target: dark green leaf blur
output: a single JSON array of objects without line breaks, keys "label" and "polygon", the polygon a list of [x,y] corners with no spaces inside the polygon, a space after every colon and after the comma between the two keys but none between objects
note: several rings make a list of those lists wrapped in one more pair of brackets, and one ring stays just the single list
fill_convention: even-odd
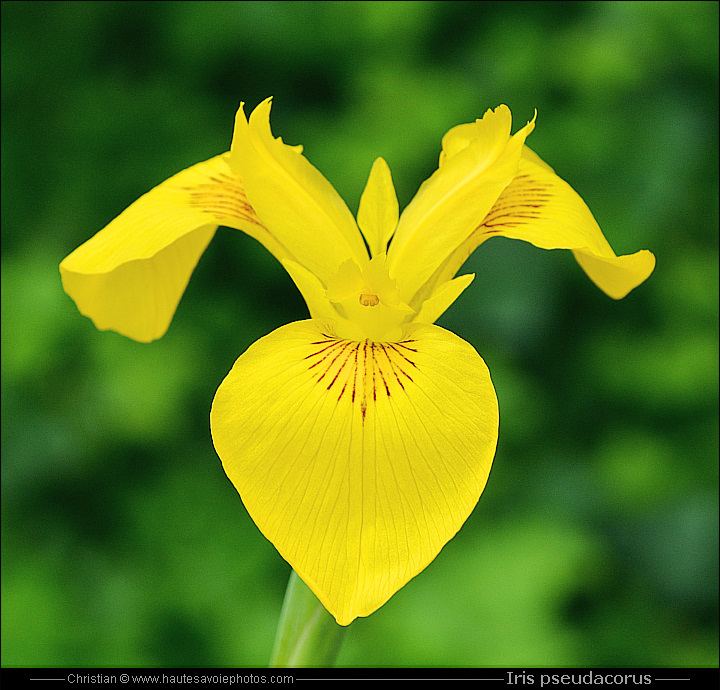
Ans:
[{"label": "dark green leaf blur", "polygon": [[477,274],[474,282],[439,323],[472,343],[489,365],[501,406],[500,443],[488,487],[467,523],[433,563],[372,616],[352,623],[338,660],[343,666],[717,666],[718,658],[718,6],[716,2],[7,2],[2,5],[2,660],[3,666],[266,666],[290,568],[254,526],[214,452],[208,428],[213,392],[247,346],[280,325],[308,316],[304,303],[281,266],[256,242],[236,231],[221,228],[199,263],[166,337],[148,346],[94,328],[62,290],[57,264],[140,195],[179,170],[228,150],[236,107],[274,96],[272,130],[288,144],[299,144],[355,211],[373,160],[382,155],[390,165],[402,208],[436,167],[443,133],[505,102],[514,114],[513,132],[539,112],[529,145],[583,196],[618,255],[648,248],[658,256],[655,274],[621,302],[595,289],[568,252],[543,250],[499,237],[481,246],[461,272]]}]

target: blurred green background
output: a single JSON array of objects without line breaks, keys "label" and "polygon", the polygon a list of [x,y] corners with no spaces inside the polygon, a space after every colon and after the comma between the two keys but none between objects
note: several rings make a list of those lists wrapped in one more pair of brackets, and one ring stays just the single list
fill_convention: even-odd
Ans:
[{"label": "blurred green background", "polygon": [[504,102],[512,109],[515,131],[539,111],[529,144],[584,196],[617,254],[650,248],[659,260],[653,277],[619,303],[596,290],[567,252],[545,252],[520,242],[494,238],[472,256],[462,273],[476,272],[475,282],[439,323],[471,342],[489,364],[501,404],[501,438],[488,487],[473,515],[435,561],[373,615],[350,626],[338,663],[347,666],[715,666],[718,662],[718,3],[711,2],[5,2],[2,9],[2,659],[4,666],[264,666],[268,662],[289,568],[254,526],[222,469],[209,437],[209,409],[216,388],[247,345],[284,323],[306,317],[305,306],[284,270],[262,247],[240,233],[222,228],[203,256],[166,337],[148,346],[94,328],[62,291],[57,263],[143,193],[175,172],[228,149],[237,105],[274,95],[273,130],[304,150],[355,211],[373,159],[382,154],[391,167],[402,207],[435,168],[442,134]]}]

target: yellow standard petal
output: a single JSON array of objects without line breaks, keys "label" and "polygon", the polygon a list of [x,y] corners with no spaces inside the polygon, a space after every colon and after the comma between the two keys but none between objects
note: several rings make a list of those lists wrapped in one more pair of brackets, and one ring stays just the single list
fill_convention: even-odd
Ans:
[{"label": "yellow standard petal", "polygon": [[399,215],[399,207],[389,167],[383,158],[378,158],[374,163],[364,191],[361,197],[358,212],[358,224],[369,247],[372,257],[387,253],[388,244],[397,226]]},{"label": "yellow standard petal", "polygon": [[247,201],[241,181],[229,168],[223,156],[218,156],[175,175],[140,198],[102,230],[63,260],[60,269],[64,288],[84,315],[89,316],[100,330],[111,329],[142,342],[153,341],[165,333],[197,262],[213,236],[218,224],[240,229],[259,240],[279,259],[287,258],[288,252],[264,227]]},{"label": "yellow standard petal", "polygon": [[253,344],[238,360],[216,394],[211,413],[211,429],[215,447],[253,520],[342,626],[373,612],[433,560],[445,543],[457,532],[476,504],[488,478],[496,446],[499,407],[486,364],[469,344],[446,330],[427,324],[406,324],[402,339],[392,343],[343,340],[334,335],[332,322],[310,320],[286,325]]}]

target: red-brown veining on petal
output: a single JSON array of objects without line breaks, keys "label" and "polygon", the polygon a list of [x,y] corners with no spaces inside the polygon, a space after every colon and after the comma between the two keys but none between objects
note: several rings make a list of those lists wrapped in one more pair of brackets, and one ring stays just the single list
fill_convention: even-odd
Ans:
[{"label": "red-brown veining on petal", "polygon": [[371,343],[372,351],[372,381],[373,399],[374,403],[377,399],[377,388],[376,373],[377,367],[375,357],[375,343]]},{"label": "red-brown veining on petal", "polygon": [[354,404],[355,401],[357,388],[358,376],[358,364],[359,342],[356,346],[354,354],[353,384],[353,387],[351,399]]},{"label": "red-brown veining on petal", "polygon": [[[361,412],[364,424],[367,410],[368,366],[368,350],[369,340],[366,339],[363,344],[363,369],[364,371],[362,393],[362,399],[360,405]],[[373,351],[371,346],[371,352]]]},{"label": "red-brown veining on petal", "polygon": [[252,223],[262,228],[266,229],[264,225],[259,219],[248,201],[240,178],[233,175],[220,173],[214,176],[208,176],[208,182],[177,188],[187,194],[189,203],[214,216],[218,223],[228,220],[238,220]]},{"label": "red-brown veining on petal", "polygon": [[[390,390],[382,368],[377,358],[379,355],[379,351],[384,349],[383,344],[374,344],[373,361],[375,365],[373,381],[374,393],[374,399],[377,399],[377,387],[375,375],[375,368],[381,380],[387,396],[390,397]],[[377,349],[378,354],[375,353],[375,349]]]},{"label": "red-brown veining on petal", "polygon": [[475,232],[486,234],[501,232],[503,228],[516,227],[533,221],[541,216],[541,209],[552,199],[551,186],[531,179],[529,175],[518,175],[505,190],[479,226]]},{"label": "red-brown veining on petal", "polygon": [[356,405],[364,424],[367,418],[370,407],[374,407],[378,400],[378,391],[384,391],[386,398],[392,398],[394,385],[404,392],[408,383],[413,383],[413,379],[409,372],[410,367],[418,368],[412,355],[419,351],[412,346],[413,340],[394,343],[376,343],[367,339],[362,342],[342,340],[328,335],[324,339],[310,343],[315,349],[304,358],[312,377],[329,391],[336,390],[338,403],[347,395],[347,399],[352,405]]},{"label": "red-brown veining on petal", "polygon": [[[398,344],[389,344],[389,346],[393,352],[399,356],[403,363],[409,364],[417,369],[417,366],[413,360],[400,348]],[[404,388],[398,374],[403,374],[410,382],[414,381],[403,365],[398,361],[394,361],[394,370],[398,379],[398,383]],[[405,348],[414,352],[418,351],[410,348]]]},{"label": "red-brown veining on petal", "polygon": [[[319,367],[318,372],[320,372],[317,381],[321,381],[330,370],[333,363],[343,354],[344,345],[341,341],[319,351],[320,358],[308,368],[313,369]],[[332,382],[328,388],[328,390],[332,386]]]},{"label": "red-brown veining on petal", "polygon": [[341,362],[339,367],[332,380],[328,385],[327,389],[330,390],[335,383],[345,367],[348,363],[348,359],[346,356],[345,359]]},{"label": "red-brown veining on petal", "polygon": [[417,352],[417,349],[409,346],[408,343],[413,343],[418,342],[414,339],[409,339],[411,340],[402,341],[395,343],[393,343],[394,346],[402,348],[413,352]]},{"label": "red-brown veining on petal", "polygon": [[[344,343],[336,354],[328,364],[325,371],[318,380],[319,381],[331,370],[336,361],[344,355],[346,355],[349,347],[349,343]],[[348,357],[346,356],[339,362],[339,367],[328,387],[328,391],[331,388],[344,368],[348,361]]]},{"label": "red-brown veining on petal", "polygon": [[[312,343],[321,346],[318,350],[306,356],[305,360],[315,360],[307,367],[319,383],[327,376],[332,377],[327,386],[327,390],[331,390],[338,380],[348,364],[353,347],[353,342],[327,338],[329,339]],[[347,386],[347,378],[341,387],[338,400],[342,398]]]},{"label": "red-brown veining on petal", "polygon": [[406,362],[417,368],[417,366],[415,363],[405,351],[417,353],[416,349],[407,347],[401,343],[392,343],[387,345],[402,358]]}]

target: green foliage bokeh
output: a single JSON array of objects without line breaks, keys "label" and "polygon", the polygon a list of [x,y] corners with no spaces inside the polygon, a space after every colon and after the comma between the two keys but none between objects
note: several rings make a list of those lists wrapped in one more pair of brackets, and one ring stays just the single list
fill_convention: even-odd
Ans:
[{"label": "green foliage bokeh", "polygon": [[351,625],[338,663],[349,666],[717,666],[718,492],[718,4],[707,2],[4,2],[2,6],[2,656],[3,666],[266,666],[289,569],[252,523],[214,453],[207,423],[212,394],[247,345],[284,323],[306,317],[305,305],[280,265],[251,239],[222,228],[203,256],[166,337],[148,346],[94,328],[62,291],[57,263],[146,190],[185,167],[227,150],[239,100],[253,106],[272,94],[274,133],[303,150],[355,210],[372,162],[379,155],[389,162],[402,208],[435,167],[443,133],[505,102],[514,114],[514,131],[539,111],[529,143],[587,201],[617,254],[650,248],[659,260],[653,277],[620,303],[607,298],[590,283],[567,252],[544,252],[523,243],[495,238],[472,256],[462,273],[475,272],[475,282],[439,323],[473,344],[490,367],[500,401],[502,434],[486,493],[465,526],[430,566],[374,614]]}]

